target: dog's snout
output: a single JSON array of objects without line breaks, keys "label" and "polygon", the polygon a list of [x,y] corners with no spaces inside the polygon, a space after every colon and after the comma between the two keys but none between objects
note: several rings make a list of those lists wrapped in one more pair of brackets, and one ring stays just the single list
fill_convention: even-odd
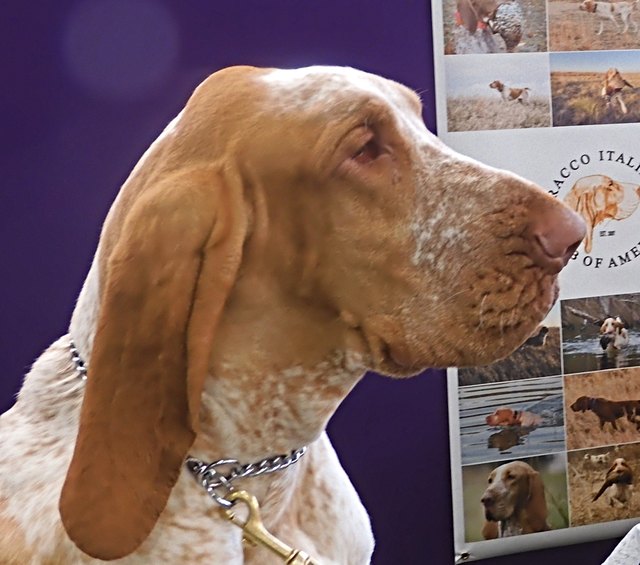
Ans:
[{"label": "dog's snout", "polygon": [[494,502],[494,498],[490,493],[486,492],[482,495],[481,502],[484,506],[491,506]]},{"label": "dog's snout", "polygon": [[530,254],[535,264],[551,274],[556,274],[566,265],[586,235],[586,226],[581,217],[563,204],[546,200],[532,208],[526,234],[530,248]]}]

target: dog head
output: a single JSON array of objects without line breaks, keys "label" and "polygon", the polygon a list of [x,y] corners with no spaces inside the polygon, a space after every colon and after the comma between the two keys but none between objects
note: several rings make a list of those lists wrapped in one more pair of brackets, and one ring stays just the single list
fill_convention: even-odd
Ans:
[{"label": "dog head", "polygon": [[546,503],[544,499],[544,485],[538,472],[525,462],[521,461],[513,461],[495,468],[489,475],[487,488],[480,499],[484,507],[486,521],[500,521],[508,519],[526,508],[531,508],[529,514],[533,514],[533,508],[536,507],[536,513],[540,514],[542,519],[546,521]]},{"label": "dog head", "polygon": [[[556,277],[585,232],[579,217],[530,182],[454,153],[428,132],[422,120],[420,100],[411,90],[394,82],[352,69],[315,67],[295,70],[275,70],[240,67],[217,72],[199,86],[183,111],[145,155],[123,187],[106,220],[93,270],[92,286],[84,289],[78,306],[85,317],[97,320],[77,443],[62,494],[60,510],[68,534],[86,553],[107,560],[132,553],[150,532],[163,509],[198,430],[203,383],[223,358],[226,344],[242,341],[244,359],[250,364],[272,334],[286,333],[296,340],[295,354],[302,364],[325,343],[340,341],[363,359],[365,367],[390,375],[412,375],[429,366],[483,364],[508,354],[531,334],[557,297]],[[259,320],[263,333],[246,337]],[[85,295],[95,296],[95,310],[91,310]]]},{"label": "dog head", "polygon": [[593,0],[585,0],[579,4],[579,10],[584,11],[588,13],[595,13],[597,8],[597,2]]}]

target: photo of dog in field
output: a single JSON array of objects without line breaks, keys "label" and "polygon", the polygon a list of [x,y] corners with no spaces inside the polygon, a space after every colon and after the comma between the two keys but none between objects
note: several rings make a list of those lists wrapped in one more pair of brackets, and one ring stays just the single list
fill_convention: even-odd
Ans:
[{"label": "photo of dog in field", "polygon": [[489,59],[480,56],[445,58],[448,125],[448,131],[468,131],[549,127],[551,122],[550,101],[550,88],[547,59],[545,55],[498,55]]},{"label": "photo of dog in field", "polygon": [[565,404],[564,408],[567,450],[640,442],[640,368],[631,368],[564,377],[565,397]]},{"label": "photo of dog in field", "polygon": [[465,532],[465,540],[469,542],[500,538],[565,528],[569,526],[565,453],[494,463],[489,463],[462,467]]},{"label": "photo of dog in field", "polygon": [[549,0],[548,7],[549,29],[549,51],[621,50],[628,49],[636,49],[640,47],[639,23],[640,19],[640,0]]},{"label": "photo of dog in field", "polygon": [[640,473],[637,463],[640,459],[640,443],[624,444],[597,449],[573,451],[568,453],[568,476],[571,526],[577,526],[612,521],[640,516],[640,494],[634,492]]},{"label": "photo of dog in field", "polygon": [[468,386],[459,388],[460,445],[462,464],[467,464],[527,457],[538,454],[565,451],[565,436],[563,412],[563,386],[562,377],[556,376],[529,380]]},{"label": "photo of dog in field", "polygon": [[[640,122],[640,59],[636,50],[623,52],[563,53],[552,53],[550,57],[551,65],[551,82],[553,117],[553,126],[565,126]],[[640,47],[640,34],[637,39]]]},{"label": "photo of dog in field", "polygon": [[493,383],[557,375],[561,375],[560,307],[556,304],[532,335],[514,352],[505,359],[486,366],[464,368],[458,369],[458,385],[463,386],[485,383]]},{"label": "photo of dog in field", "polygon": [[568,374],[627,367],[640,367],[640,293],[627,294],[584,298],[561,301],[563,373]]},{"label": "photo of dog in field", "polygon": [[541,0],[444,0],[443,7],[445,54],[527,53],[547,51],[546,3]]}]

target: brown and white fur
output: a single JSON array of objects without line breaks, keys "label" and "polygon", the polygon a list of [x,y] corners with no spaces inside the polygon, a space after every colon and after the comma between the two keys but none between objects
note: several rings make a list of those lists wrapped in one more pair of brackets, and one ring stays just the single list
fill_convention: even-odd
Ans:
[{"label": "brown and white fur", "polygon": [[550,530],[547,520],[547,509],[544,484],[539,473],[528,464],[522,461],[513,461],[496,467],[490,474],[488,480],[488,485],[481,498],[484,509],[486,522],[483,527],[483,536],[487,539],[492,539]]},{"label": "brown and white fur", "polygon": [[606,492],[607,503],[612,506],[621,507],[625,506],[630,502],[633,491],[633,472],[627,461],[623,458],[616,458],[607,472],[605,479],[599,490],[592,499],[593,503],[597,500]]},{"label": "brown and white fur", "polygon": [[515,101],[525,105],[528,104],[529,94],[530,88],[526,87],[516,88],[509,87],[500,81],[499,80],[495,80],[489,84],[489,87],[496,90],[500,93],[502,100],[506,102],[511,102]]},{"label": "brown and white fur", "polygon": [[595,34],[601,35],[604,28],[604,21],[609,21],[613,23],[617,32],[620,32],[620,26],[617,20],[619,19],[624,26],[621,33],[625,33],[628,31],[630,22],[633,25],[635,34],[638,32],[638,25],[633,19],[632,13],[640,0],[628,1],[625,0],[611,1],[583,0],[579,6],[580,10],[601,18],[599,30]]},{"label": "brown and white fur", "polygon": [[623,221],[634,213],[640,205],[640,185],[618,181],[604,175],[599,174],[583,177],[577,180],[563,201],[582,216],[587,226],[587,231],[584,243],[584,249],[586,253],[591,253],[593,246],[593,232],[597,226],[609,220]]},{"label": "brown and white fur", "polygon": [[[246,464],[309,445],[303,460],[282,472],[237,482],[259,498],[266,527],[292,546],[302,549],[324,564],[365,564],[371,559],[373,539],[368,517],[323,431],[334,410],[368,369],[395,376],[411,376],[430,366],[485,364],[510,353],[534,331],[557,297],[557,276],[585,233],[580,218],[531,182],[456,154],[428,132],[422,120],[420,100],[408,87],[354,69],[327,67],[286,70],[235,67],[215,73],[199,86],[185,107],[142,158],[122,188],[106,220],[96,254],[65,335],[50,346],[34,364],[13,407],[0,420],[0,561],[4,564],[83,564],[115,559],[118,564],[181,563],[266,564],[279,561],[262,549],[243,545],[241,530],[228,522],[183,465],[188,454],[206,461],[231,458]],[[87,383],[80,381],[69,358],[70,336],[89,367]]]},{"label": "brown and white fur", "polygon": [[621,73],[615,68],[610,68],[605,75],[601,91],[601,95],[604,99],[607,106],[608,107],[613,104],[617,104],[623,114],[628,114],[628,109],[622,97],[622,92],[625,87],[636,88],[622,77]]}]

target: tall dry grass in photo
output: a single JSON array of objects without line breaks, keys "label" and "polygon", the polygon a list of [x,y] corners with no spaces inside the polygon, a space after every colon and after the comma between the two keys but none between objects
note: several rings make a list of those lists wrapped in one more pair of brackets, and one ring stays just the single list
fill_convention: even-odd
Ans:
[{"label": "tall dry grass in photo", "polygon": [[[622,92],[622,97],[627,108],[627,114],[623,114],[619,106],[614,102],[607,105],[601,94],[602,85],[604,80],[604,73],[598,72],[551,72],[551,79],[553,118],[553,126],[586,125],[620,123],[633,123],[640,122],[640,88],[633,89],[625,88]],[[624,73],[624,78],[633,85],[640,87],[640,73]]]},{"label": "tall dry grass in photo", "polygon": [[581,396],[598,397],[616,401],[629,400],[640,400],[640,368],[628,368],[566,376],[564,381],[565,391],[565,425],[567,450],[571,450],[602,446],[636,442],[640,441],[640,432],[636,427],[635,423],[628,421],[625,417],[617,419],[616,423],[618,430],[613,429],[612,425],[607,422],[601,430],[598,416],[593,411],[575,412],[569,407]]},{"label": "tall dry grass in photo", "polygon": [[[615,50],[640,48],[640,34],[635,33],[632,23],[627,33],[616,30],[614,24],[605,20],[602,35],[596,35],[603,20],[599,17],[579,10],[580,0],[569,1],[563,0],[549,0],[548,5],[549,31],[549,51]],[[634,20],[640,24],[640,10],[635,10],[634,15]]]},{"label": "tall dry grass in photo", "polygon": [[[629,463],[636,477],[640,471],[637,463],[640,459],[640,444],[632,444],[597,450],[568,452],[568,477],[571,526],[577,526],[611,521],[640,516],[640,494],[636,492],[632,496],[630,501],[623,506],[609,504],[606,491],[595,503],[592,499],[603,483],[607,470],[615,458],[622,457]],[[608,453],[608,462],[604,464],[592,463],[589,459],[585,460],[585,454],[604,454]]]},{"label": "tall dry grass in photo", "polygon": [[516,102],[504,102],[497,94],[495,98],[490,98],[482,96],[453,96],[447,99],[448,125],[448,131],[468,131],[549,127],[551,123],[549,102],[546,98],[531,96],[527,105]]}]

